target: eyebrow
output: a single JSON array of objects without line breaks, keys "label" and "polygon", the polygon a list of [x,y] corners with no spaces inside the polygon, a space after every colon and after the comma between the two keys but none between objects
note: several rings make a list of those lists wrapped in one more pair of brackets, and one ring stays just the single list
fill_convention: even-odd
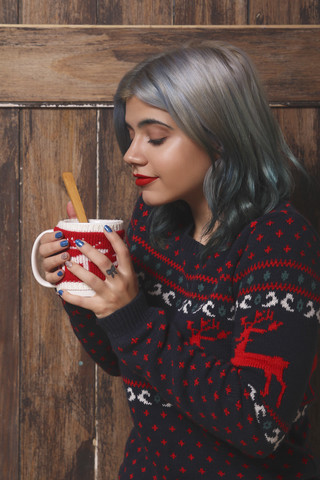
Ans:
[{"label": "eyebrow", "polygon": [[[166,127],[172,130],[173,130],[173,127],[165,123],[155,119],[150,118],[147,119],[142,120],[138,123],[138,127],[141,128],[146,125],[158,125]],[[130,128],[133,128],[127,123],[126,121],[126,126]]]}]

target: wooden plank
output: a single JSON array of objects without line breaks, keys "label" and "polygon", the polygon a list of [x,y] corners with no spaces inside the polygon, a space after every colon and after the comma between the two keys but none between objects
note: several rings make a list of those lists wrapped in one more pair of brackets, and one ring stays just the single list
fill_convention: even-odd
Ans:
[{"label": "wooden plank", "polygon": [[320,165],[319,161],[320,155],[319,132],[320,112],[320,108],[277,108],[273,110],[283,132],[285,139],[295,155],[304,165],[306,169],[315,183],[313,187],[309,185],[299,172],[295,172],[296,189],[294,193],[293,200],[296,206],[312,223],[320,234],[320,209],[319,200],[320,178]]},{"label": "wooden plank", "polygon": [[1,0],[0,5],[0,23],[3,24],[14,24],[18,23],[18,8],[19,0]]},{"label": "wooden plank", "polygon": [[20,2],[20,24],[55,24],[59,25],[74,24],[96,24],[96,2],[85,0],[74,0],[70,1],[58,0],[46,0],[45,2],[42,0],[29,0]]},{"label": "wooden plank", "polygon": [[257,66],[271,102],[320,102],[320,26],[290,27],[141,27],[49,27],[3,26],[0,29],[0,101],[9,102],[30,101],[34,102],[49,101],[76,101],[80,102],[101,101],[111,101],[117,85],[122,75],[138,61],[148,55],[184,42],[191,38],[225,40],[240,46],[248,52]]},{"label": "wooden plank", "polygon": [[21,480],[51,479],[94,480],[95,396],[95,366],[73,334],[67,318],[54,292],[38,285],[32,277],[30,266],[30,251],[35,236],[41,231],[55,225],[58,220],[66,216],[67,195],[61,177],[63,171],[73,171],[89,217],[95,216],[96,204],[96,112],[92,110],[24,110],[21,118],[22,138],[21,151],[23,172],[21,197],[22,249],[21,263],[23,288],[21,295],[22,316],[21,327],[21,356],[23,360],[21,370]]},{"label": "wooden plank", "polygon": [[[97,469],[97,480],[106,480],[106,478],[115,478],[123,459],[123,454],[125,446],[132,424],[122,379],[108,376],[98,368],[97,372],[96,417],[96,424],[98,444]],[[112,117],[113,110],[99,111],[98,117],[99,127],[99,209],[99,216],[105,218],[123,218],[127,227],[132,207],[136,194],[128,177],[124,169],[124,164],[115,140]],[[161,0],[160,2],[152,0],[144,0],[137,2],[126,0],[115,1],[107,0],[98,3],[98,16],[99,24],[172,24],[173,9],[171,0]]]},{"label": "wooden plank", "polygon": [[[127,228],[138,193],[137,188],[132,180],[131,169],[126,167],[115,138],[113,123],[113,110],[102,110],[99,115],[99,149],[100,157],[99,172],[99,213],[101,218],[122,218]],[[116,379],[104,374],[98,369],[97,418],[98,437],[99,441],[98,448],[99,453],[97,471],[97,480],[106,480],[106,472],[110,472],[110,480],[115,477],[123,458],[123,454],[129,431],[133,427],[129,411],[127,399],[121,379]]]},{"label": "wooden plank", "polygon": [[196,1],[192,0],[175,0],[175,25],[247,25],[247,20],[248,0],[237,0],[236,2],[233,0],[212,0],[214,1],[200,0]]},{"label": "wooden plank", "polygon": [[1,366],[0,375],[0,471],[3,478],[18,480],[19,466],[18,458],[19,452],[19,307],[19,183],[19,119],[18,110],[10,109],[6,111],[0,109],[0,180],[1,200],[0,219],[1,229],[0,234],[1,256],[0,300],[1,310],[0,333],[0,362]]},{"label": "wooden plank", "polygon": [[141,0],[137,1],[127,0],[102,0],[98,2],[98,23],[101,25],[153,25],[172,24],[173,20],[173,4],[172,0]]},{"label": "wooden plank", "polygon": [[320,24],[320,15],[319,0],[280,0],[256,0],[249,3],[249,24],[266,25],[285,25],[294,24],[298,25],[307,24]]},{"label": "wooden plank", "polygon": [[105,214],[114,218],[122,217],[127,228],[132,213],[132,210],[139,193],[138,189],[135,185],[132,175],[131,168],[124,162],[115,137],[113,122],[113,109],[101,111],[100,115],[100,186],[99,190],[100,194],[99,202],[100,208],[100,216]]}]

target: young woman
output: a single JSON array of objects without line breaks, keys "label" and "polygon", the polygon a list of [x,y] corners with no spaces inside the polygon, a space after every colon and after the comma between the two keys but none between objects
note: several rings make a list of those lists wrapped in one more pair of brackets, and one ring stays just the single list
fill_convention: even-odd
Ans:
[{"label": "young woman", "polygon": [[[313,398],[311,379],[315,364],[318,327],[320,316],[320,242],[314,230],[289,202],[292,185],[290,164],[297,165],[276,124],[250,61],[240,49],[224,43],[206,42],[199,45],[192,44],[155,56],[138,65],[122,79],[115,97],[115,129],[124,160],[132,169],[133,179],[141,190],[127,234],[127,245],[106,226],[106,233],[117,255],[118,269],[112,269],[109,260],[86,243],[78,242],[78,249],[94,261],[106,277],[104,281],[68,261],[66,267],[95,290],[95,297],[83,298],[59,290],[76,334],[94,360],[111,375],[122,375],[134,424],[119,473],[119,479],[173,480],[194,479],[267,480],[320,479],[318,467],[306,444],[308,406]],[[41,249],[47,279],[54,283],[60,280],[63,249],[52,233],[44,237]]]}]

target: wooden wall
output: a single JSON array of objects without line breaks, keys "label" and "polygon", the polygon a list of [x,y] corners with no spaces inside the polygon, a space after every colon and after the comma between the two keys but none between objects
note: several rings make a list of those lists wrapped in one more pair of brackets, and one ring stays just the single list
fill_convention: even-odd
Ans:
[{"label": "wooden wall", "polygon": [[[67,199],[61,180],[62,171],[73,170],[89,216],[122,216],[127,222],[136,192],[123,164],[114,139],[112,123],[112,105],[104,99],[72,98],[71,80],[78,74],[77,62],[63,71],[64,85],[69,93],[47,90],[48,99],[39,98],[41,87],[38,78],[45,55],[36,68],[30,69],[28,61],[29,48],[25,48],[12,24],[33,26],[30,43],[40,47],[36,26],[55,25],[222,25],[247,26],[320,24],[320,5],[318,0],[98,0],[0,0],[0,6],[3,40],[0,45],[0,117],[1,255],[0,299],[1,303],[0,341],[0,478],[15,480],[115,480],[130,424],[130,420],[121,381],[109,377],[97,368],[81,349],[53,292],[38,286],[32,278],[29,259],[32,243],[39,231],[49,228],[66,215],[65,207]],[[314,178],[320,180],[320,144],[319,140],[320,106],[319,84],[314,83],[314,88],[307,100],[273,101],[274,112],[293,151],[302,159]],[[308,189],[298,179],[295,203],[314,223],[320,232],[319,191]],[[311,443],[320,455],[320,402],[313,407]],[[15,61],[4,63],[4,53],[19,42],[22,49]],[[21,75],[30,82],[31,90],[17,90],[15,96],[12,92]],[[313,74],[316,67],[311,61],[305,71]],[[258,31],[255,46],[261,48],[261,36]],[[312,30],[315,42],[319,41],[319,30]],[[91,77],[80,80],[90,87]],[[7,50],[1,50],[7,39]],[[178,39],[176,29],[172,39]]]}]

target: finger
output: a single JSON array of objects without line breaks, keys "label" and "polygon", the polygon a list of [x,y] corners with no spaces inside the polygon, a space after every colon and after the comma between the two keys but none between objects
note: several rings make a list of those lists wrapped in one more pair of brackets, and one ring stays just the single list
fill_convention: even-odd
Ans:
[{"label": "finger", "polygon": [[67,204],[67,214],[70,219],[74,219],[77,218],[76,212],[73,205],[71,201],[70,200]]},{"label": "finger", "polygon": [[59,269],[54,272],[50,273],[46,272],[45,274],[45,278],[49,283],[54,284],[55,284],[62,280],[65,274],[65,272],[61,269]]},{"label": "finger", "polygon": [[102,253],[97,249],[93,247],[88,243],[84,241],[80,240],[77,239],[75,242],[77,247],[81,252],[83,254],[91,260],[101,271],[105,276],[106,269],[110,268],[111,264],[112,264],[111,260],[109,260],[107,256]]},{"label": "finger", "polygon": [[57,254],[43,259],[42,264],[43,270],[48,273],[55,272],[68,260],[70,259],[70,256],[68,252],[64,252],[61,254]]},{"label": "finger", "polygon": [[104,232],[108,240],[109,240],[117,258],[118,266],[119,271],[132,270],[132,264],[130,255],[129,250],[126,244],[119,234],[111,229],[106,225],[104,228]]},{"label": "finger", "polygon": [[80,296],[72,294],[67,291],[63,290],[58,290],[57,288],[57,293],[62,299],[68,303],[87,309],[92,310],[93,305],[92,300],[95,297],[90,297]]},{"label": "finger", "polygon": [[[40,244],[39,249],[39,254],[43,257],[45,258],[55,254],[61,252],[67,248],[68,248],[69,244],[68,240],[61,237],[60,239],[53,241],[49,241],[45,243]],[[47,235],[51,235],[53,234],[49,234]]]},{"label": "finger", "polygon": [[52,242],[64,238],[64,236],[63,232],[59,231],[53,231],[49,233],[45,233],[40,239],[40,244],[43,244]]},{"label": "finger", "polygon": [[102,280],[96,275],[90,272],[78,264],[74,262],[66,261],[65,265],[70,271],[74,275],[91,288],[97,293],[103,292],[105,285],[103,280]]}]

